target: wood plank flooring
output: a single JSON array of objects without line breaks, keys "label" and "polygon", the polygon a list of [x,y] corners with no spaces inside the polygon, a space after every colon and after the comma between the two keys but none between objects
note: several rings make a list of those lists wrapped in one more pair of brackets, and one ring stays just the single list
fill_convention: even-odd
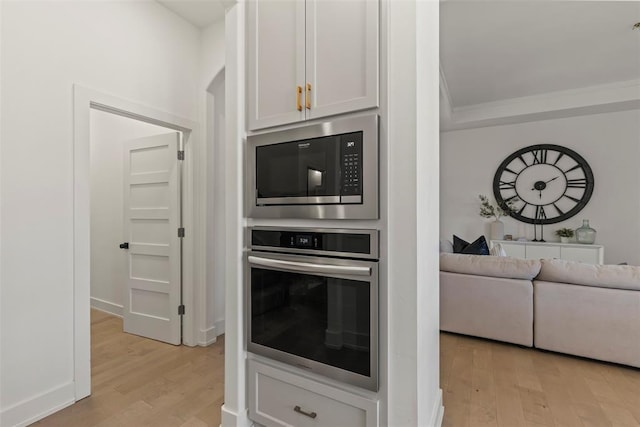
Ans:
[{"label": "wood plank flooring", "polygon": [[440,333],[440,379],[445,409],[443,426],[462,427],[491,426],[510,427],[559,426],[573,427],[640,426],[640,369],[605,363],[470,337],[446,333]]},{"label": "wood plank flooring", "polygon": [[[547,426],[570,427],[640,426],[640,369],[636,369],[454,334],[440,333],[440,383],[444,396],[445,412],[443,426],[448,427],[532,427]],[[92,309],[92,396],[40,421],[36,425],[74,427],[145,426],[190,427],[219,426],[224,389],[224,339],[206,348],[177,347],[123,333],[121,319]]]},{"label": "wood plank flooring", "polygon": [[128,334],[122,333],[122,319],[93,309],[91,315],[92,395],[71,406],[34,424],[41,426],[87,427],[132,426],[203,427],[220,425],[220,413],[224,392],[224,342],[222,335],[216,343],[206,348],[198,347],[174,346]]}]

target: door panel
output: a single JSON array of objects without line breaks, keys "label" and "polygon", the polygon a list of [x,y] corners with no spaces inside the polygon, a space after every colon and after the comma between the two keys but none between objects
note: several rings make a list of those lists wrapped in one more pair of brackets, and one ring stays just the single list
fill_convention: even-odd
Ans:
[{"label": "door panel", "polygon": [[180,318],[177,310],[181,300],[180,246],[177,230],[180,226],[180,207],[179,170],[177,156],[179,134],[175,132],[125,142],[124,155],[124,205],[125,241],[129,241],[128,260],[128,270],[124,312],[124,331],[173,344],[181,344]]}]

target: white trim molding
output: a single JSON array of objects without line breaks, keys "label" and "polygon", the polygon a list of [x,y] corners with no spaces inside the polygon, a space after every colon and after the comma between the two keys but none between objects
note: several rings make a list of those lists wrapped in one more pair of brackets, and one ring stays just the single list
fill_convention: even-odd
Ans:
[{"label": "white trim molding", "polygon": [[207,329],[201,329],[199,332],[198,341],[198,345],[203,347],[208,346],[216,342],[218,336],[224,334],[224,319],[216,321],[214,325]]},{"label": "white trim molding", "polygon": [[450,118],[444,111],[442,126],[445,131],[535,121],[556,118],[630,110],[640,108],[640,80],[630,80],[616,83],[548,93],[460,107],[441,105],[441,110],[450,110]]},{"label": "white trim molding", "polygon": [[437,396],[437,400],[435,402],[433,407],[431,420],[429,424],[431,426],[437,427],[441,427],[442,425],[444,414],[443,398],[443,394],[442,389],[440,389]]},{"label": "white trim molding", "polygon": [[70,382],[29,399],[2,410],[0,414],[0,425],[5,426],[24,427],[42,419],[51,414],[71,405],[75,402],[74,395],[75,386],[73,382]]},{"label": "white trim molding", "polygon": [[184,257],[183,274],[184,278],[183,301],[186,309],[183,321],[183,343],[195,347],[198,335],[194,301],[204,298],[199,291],[205,287],[201,282],[205,279],[194,255],[198,251],[196,237],[205,220],[205,214],[198,209],[193,209],[193,199],[200,195],[194,194],[194,180],[204,180],[201,176],[194,177],[194,168],[190,166],[190,159],[200,156],[200,142],[197,123],[193,121],[137,103],[74,84],[73,89],[73,99],[74,201],[73,271],[74,281],[74,401],[89,396],[91,391],[90,362],[90,201],[90,160],[89,153],[90,131],[90,108],[97,109],[183,132],[185,141],[185,167],[184,226],[187,231],[184,240]]},{"label": "white trim molding", "polygon": [[118,317],[123,317],[123,305],[113,303],[108,301],[93,297],[90,297],[90,307],[106,313],[111,314]]}]

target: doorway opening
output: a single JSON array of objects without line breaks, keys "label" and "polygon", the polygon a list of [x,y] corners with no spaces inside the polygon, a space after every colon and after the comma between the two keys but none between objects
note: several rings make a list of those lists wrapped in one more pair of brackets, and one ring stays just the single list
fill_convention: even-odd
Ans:
[{"label": "doorway opening", "polygon": [[[201,177],[194,177],[194,169],[190,166],[192,158],[198,158],[197,145],[189,142],[197,140],[197,127],[195,122],[119,98],[75,85],[74,90],[74,307],[74,373],[75,401],[91,395],[90,340],[91,263],[91,154],[90,146],[91,134],[91,112],[95,110],[165,128],[182,138],[173,137],[172,141],[152,145],[132,147],[136,155],[128,155],[135,173],[129,175],[130,183],[148,186],[146,193],[129,188],[130,199],[131,207],[145,209],[139,203],[153,204],[152,208],[162,208],[161,203],[166,204],[169,192],[160,190],[162,186],[178,185],[176,181],[159,175],[171,175],[167,167],[162,170],[153,170],[153,158],[158,157],[161,147],[177,152],[181,141],[184,153],[182,211],[183,238],[179,240],[183,246],[182,274],[185,285],[182,291],[182,302],[174,307],[176,314],[180,305],[184,305],[182,320],[182,343],[192,346],[196,344],[195,318],[198,313],[194,302],[203,292],[205,275],[201,271],[205,266],[198,262],[194,254],[199,253],[204,242],[194,231],[204,228],[204,216],[194,206],[194,198],[200,196],[194,192],[194,180],[203,181]],[[158,265],[160,251],[167,251],[158,242],[148,241],[143,249],[153,253],[139,253],[137,271],[129,269],[135,279],[141,278],[154,283],[162,281],[158,274],[164,267]],[[160,292],[149,287],[149,283],[137,283],[138,287],[151,293],[150,297],[141,299],[132,311],[142,312],[159,318]],[[159,219],[158,209],[153,210],[135,211],[152,217],[139,217],[130,214],[130,220]],[[177,239],[179,226],[173,235]],[[127,303],[123,300],[123,308]],[[172,145],[176,148],[166,148]]]},{"label": "doorway opening", "polygon": [[181,320],[180,315],[182,304],[182,253],[180,232],[182,225],[181,183],[182,179],[182,133],[175,130],[92,108],[90,114],[90,162],[91,282],[90,289],[91,307],[123,318],[125,332],[176,345],[182,342]]}]

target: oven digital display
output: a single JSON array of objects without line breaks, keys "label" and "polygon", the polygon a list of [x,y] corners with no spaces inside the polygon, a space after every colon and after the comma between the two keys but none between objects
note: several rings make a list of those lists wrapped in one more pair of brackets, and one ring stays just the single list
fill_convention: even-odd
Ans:
[{"label": "oven digital display", "polygon": [[296,246],[298,247],[302,247],[309,248],[313,246],[312,243],[312,237],[309,235],[297,235],[295,236]]}]

